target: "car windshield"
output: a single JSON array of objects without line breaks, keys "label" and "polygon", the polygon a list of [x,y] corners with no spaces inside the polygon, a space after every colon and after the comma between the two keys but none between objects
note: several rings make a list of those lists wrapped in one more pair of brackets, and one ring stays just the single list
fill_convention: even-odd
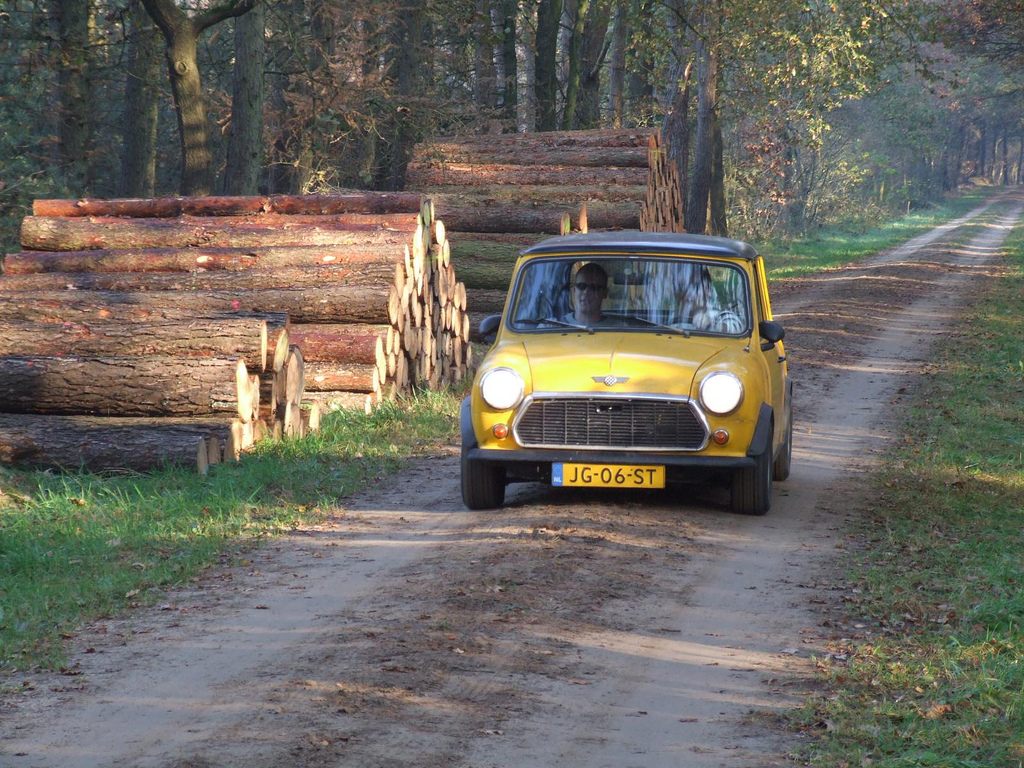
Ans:
[{"label": "car windshield", "polygon": [[509,326],[512,330],[549,332],[580,328],[592,331],[651,330],[714,335],[741,336],[750,333],[749,291],[745,273],[735,265],[703,259],[670,258],[645,255],[583,258],[579,256],[537,259],[523,265],[513,289]]}]

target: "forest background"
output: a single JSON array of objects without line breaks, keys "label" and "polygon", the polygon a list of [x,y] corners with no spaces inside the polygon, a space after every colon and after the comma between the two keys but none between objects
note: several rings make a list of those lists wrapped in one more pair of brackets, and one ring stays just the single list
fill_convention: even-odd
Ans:
[{"label": "forest background", "polygon": [[966,183],[1020,184],[1024,176],[1024,114],[1019,73],[1024,64],[1024,3],[1019,0],[833,0],[365,0],[359,4],[341,0],[3,0],[0,4],[0,253],[16,249],[18,224],[36,197],[145,197],[170,194],[266,194],[402,188],[410,153],[417,142],[439,135],[659,125],[669,137],[683,177],[688,229],[753,239],[777,238],[836,223],[865,227],[892,214],[927,205]]}]

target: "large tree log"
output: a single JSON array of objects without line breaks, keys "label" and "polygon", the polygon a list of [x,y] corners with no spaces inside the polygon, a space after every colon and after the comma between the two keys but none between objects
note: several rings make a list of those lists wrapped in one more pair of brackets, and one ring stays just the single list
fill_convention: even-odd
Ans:
[{"label": "large tree log", "polygon": [[307,392],[303,395],[303,405],[317,404],[324,411],[331,411],[343,409],[361,411],[366,414],[371,413],[375,400],[372,394],[361,392],[338,391],[334,392],[325,391],[321,392]]},{"label": "large tree log", "polygon": [[497,314],[503,312],[507,291],[490,289],[467,289],[467,312],[477,315]]},{"label": "large tree log", "polygon": [[619,168],[494,164],[449,163],[439,164],[425,160],[410,162],[407,173],[407,183],[410,187],[441,193],[448,191],[440,187],[455,186],[473,188],[479,186],[510,185],[544,185],[557,184],[568,189],[578,186],[600,185],[632,187],[647,184],[648,168]]},{"label": "large tree log", "polygon": [[474,240],[460,240],[452,240],[451,262],[460,280],[467,289],[486,288],[507,290],[514,265],[519,254],[528,244],[520,244],[516,245]]},{"label": "large tree log", "polygon": [[388,231],[410,235],[415,231],[418,217],[408,214],[343,214],[332,216],[318,216],[266,214],[252,217],[181,217],[174,219],[95,217],[24,217],[21,228],[21,246],[31,250],[71,250],[176,247],[238,247],[247,248],[277,246],[358,244],[368,232]]},{"label": "large tree log", "polygon": [[45,292],[63,290],[136,291],[216,291],[280,289],[301,289],[318,290],[322,285],[378,286],[394,283],[397,277],[394,261],[341,266],[331,266],[233,271],[155,273],[151,272],[85,272],[67,273],[59,272],[0,276],[0,292]]},{"label": "large tree log", "polygon": [[33,215],[70,217],[83,216],[111,216],[153,218],[177,217],[183,215],[206,216],[241,215],[260,213],[306,214],[371,213],[419,213],[422,197],[419,193],[366,192],[331,195],[310,195],[244,196],[169,197],[147,199],[71,200],[61,199],[37,200],[33,201]]},{"label": "large tree log", "polygon": [[463,241],[477,241],[491,243],[502,243],[524,248],[541,241],[552,236],[545,233],[518,233],[514,232],[504,233],[482,233],[465,231],[461,232],[456,232],[449,229],[446,234],[452,251]]},{"label": "large tree log", "polygon": [[331,323],[361,323],[380,324],[397,322],[399,303],[391,286],[322,285],[316,292],[302,289],[277,289],[199,292],[189,291],[139,291],[131,292],[68,290],[62,292],[0,291],[0,317],[38,318],[41,313],[33,309],[32,305],[40,302],[49,307],[59,306],[63,302],[69,310],[80,314],[91,312],[101,318],[141,318],[157,316],[176,311],[201,316],[223,313],[259,314],[268,313],[286,313],[293,322]]},{"label": "large tree log", "polygon": [[341,390],[370,393],[380,391],[380,381],[376,364],[351,363],[313,362],[305,361],[304,368],[305,391],[337,391]]},{"label": "large tree log", "polygon": [[228,358],[183,359],[175,357],[60,357],[27,356],[0,358],[0,399],[6,412],[78,415],[160,416],[193,416],[236,410],[235,380],[236,360]]},{"label": "large tree log", "polygon": [[415,159],[420,163],[431,161],[441,165],[451,163],[500,164],[511,165],[558,165],[584,167],[614,167],[647,168],[648,160],[645,140],[643,147],[606,147],[602,146],[577,148],[522,146],[518,144],[480,144],[434,143],[418,151]]},{"label": "large tree log", "polygon": [[627,185],[618,186],[606,185],[570,186],[552,183],[547,185],[504,185],[468,187],[447,187],[437,188],[433,196],[436,208],[442,215],[447,208],[474,205],[520,205],[534,208],[565,205],[571,208],[590,201],[612,204],[623,203],[642,204],[647,194],[647,185]]},{"label": "large tree log", "polygon": [[305,364],[320,362],[381,364],[385,354],[384,344],[388,336],[390,325],[342,324],[292,324],[289,329],[289,342],[301,348]]},{"label": "large tree log", "polygon": [[415,158],[450,145],[464,146],[526,148],[538,150],[555,148],[572,149],[625,147],[644,148],[648,147],[648,137],[657,130],[653,128],[639,128],[635,129],[606,129],[558,131],[550,131],[523,133],[448,136],[422,143],[416,147],[414,154]]},{"label": "large tree log", "polygon": [[576,228],[578,221],[579,204],[551,205],[538,210],[519,205],[474,205],[438,207],[438,216],[443,219],[449,230],[473,232],[510,233],[510,232],[560,234],[563,215],[568,214],[574,218],[572,225]]},{"label": "large tree log", "polygon": [[211,318],[256,316],[279,322],[287,322],[287,316],[282,313],[257,313],[215,310],[198,313],[195,309],[181,308],[170,306],[145,306],[116,300],[117,294],[89,292],[82,293],[69,290],[33,293],[27,292],[6,292],[0,289],[0,323],[15,322],[44,323],[88,323],[99,321],[115,320],[122,323],[141,322],[181,322],[203,317]]},{"label": "large tree log", "polygon": [[[598,201],[588,201],[583,204],[585,208],[585,216],[588,223],[584,231],[628,229],[639,229],[640,223],[640,214],[644,198],[633,201],[614,203],[609,203]],[[580,217],[574,216],[573,220],[574,226],[581,226],[580,220],[583,216],[582,212]]]},{"label": "large tree log", "polygon": [[[45,323],[8,322],[0,326],[0,356],[171,356],[184,358],[197,357],[240,357],[250,368],[266,369],[268,345],[268,322],[261,317],[220,317],[215,319],[195,318],[170,322],[166,321],[126,323],[118,321],[105,321]],[[277,333],[286,325],[282,319],[275,324]]]},{"label": "large tree log", "polygon": [[367,233],[355,243],[320,246],[302,246],[235,248],[148,248],[98,249],[79,251],[25,251],[6,254],[1,269],[7,275],[52,272],[187,272],[203,270],[241,270],[326,265],[374,263],[393,263],[402,259],[403,249],[409,242],[409,235],[387,231]]},{"label": "large tree log", "polygon": [[210,436],[225,439],[228,433],[228,419],[163,418],[113,418],[0,413],[0,463],[22,466],[45,467],[72,470],[83,468],[94,471],[125,469],[144,471],[166,464],[195,465],[199,443]]}]

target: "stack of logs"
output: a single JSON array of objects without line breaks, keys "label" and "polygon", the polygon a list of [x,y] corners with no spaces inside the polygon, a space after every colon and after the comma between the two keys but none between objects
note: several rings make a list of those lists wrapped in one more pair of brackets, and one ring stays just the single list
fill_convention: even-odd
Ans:
[{"label": "stack of logs", "polygon": [[416,146],[407,174],[408,187],[430,195],[453,236],[452,257],[467,289],[476,329],[480,317],[501,311],[515,259],[522,249],[550,235],[612,229],[664,228],[660,222],[681,220],[680,192],[662,188],[677,182],[669,174],[656,129],[629,129],[510,134],[444,138]]},{"label": "stack of logs", "polygon": [[262,436],[294,436],[318,426],[320,407],[353,406],[366,410],[385,399],[459,380],[471,364],[465,290],[455,276],[444,226],[434,218],[433,206],[417,194],[360,193],[324,196],[235,197],[94,201],[39,200],[22,225],[22,251],[5,256],[0,284],[0,461],[33,465],[146,469],[162,462],[194,462],[202,469],[226,455],[234,457]]}]

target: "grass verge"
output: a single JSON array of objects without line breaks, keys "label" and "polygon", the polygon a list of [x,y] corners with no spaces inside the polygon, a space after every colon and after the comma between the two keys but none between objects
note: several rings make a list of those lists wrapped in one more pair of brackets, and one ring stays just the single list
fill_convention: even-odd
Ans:
[{"label": "grass verge", "polygon": [[997,192],[997,188],[978,187],[970,190],[941,204],[917,211],[874,228],[858,231],[836,227],[821,230],[814,234],[796,239],[758,244],[758,250],[764,254],[770,278],[797,277],[853,262],[900,244],[942,223],[959,217],[976,207]]},{"label": "grass verge", "polygon": [[237,547],[300,524],[318,520],[345,496],[396,470],[404,460],[454,442],[459,397],[458,393],[426,393],[403,403],[386,403],[370,415],[341,411],[325,415],[321,432],[301,440],[264,444],[240,463],[215,465],[206,478],[178,468],[145,475],[54,474],[0,469],[0,669],[59,668],[65,661],[63,640],[84,620],[104,616],[155,599],[163,587],[184,582]]},{"label": "grass verge", "polygon": [[862,627],[860,639],[838,644],[820,664],[828,692],[810,702],[797,717],[799,726],[820,733],[807,757],[812,765],[834,768],[938,766],[945,768],[1019,768],[1024,762],[1024,468],[1024,350],[1020,326],[1024,311],[1024,231],[1018,229],[1007,243],[1006,273],[965,317],[957,334],[942,348],[908,418],[905,442],[889,456],[878,479],[874,505],[859,515],[850,562],[852,586],[845,598],[852,625]]}]

